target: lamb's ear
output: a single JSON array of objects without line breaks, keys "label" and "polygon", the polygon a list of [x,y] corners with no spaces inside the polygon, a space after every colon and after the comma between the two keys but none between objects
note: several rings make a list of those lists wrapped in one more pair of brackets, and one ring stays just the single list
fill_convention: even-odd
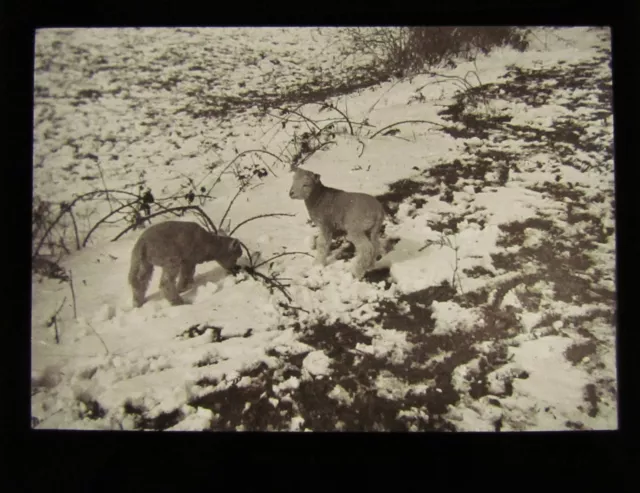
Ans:
[{"label": "lamb's ear", "polygon": [[240,241],[235,238],[233,238],[229,245],[229,250],[232,251],[241,248]]},{"label": "lamb's ear", "polygon": [[319,182],[320,180],[320,175],[316,173],[313,173],[313,178],[315,182]]}]

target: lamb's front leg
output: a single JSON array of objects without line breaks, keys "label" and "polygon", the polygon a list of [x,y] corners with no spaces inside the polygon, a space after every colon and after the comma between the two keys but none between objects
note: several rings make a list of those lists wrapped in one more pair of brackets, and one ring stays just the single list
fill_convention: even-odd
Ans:
[{"label": "lamb's front leg", "polygon": [[194,281],[194,276],[196,267],[195,263],[186,262],[182,262],[180,269],[180,275],[179,273],[177,288],[178,292],[182,292],[186,290]]},{"label": "lamb's front leg", "polygon": [[324,225],[319,224],[319,233],[316,242],[316,254],[315,263],[324,266],[327,264],[327,258],[332,238],[332,230]]}]

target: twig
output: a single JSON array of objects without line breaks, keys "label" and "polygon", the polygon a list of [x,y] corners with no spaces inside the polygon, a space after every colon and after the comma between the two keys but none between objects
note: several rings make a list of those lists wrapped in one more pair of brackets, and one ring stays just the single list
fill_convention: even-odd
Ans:
[{"label": "twig", "polygon": [[89,231],[85,237],[82,244],[83,247],[86,247],[88,240],[95,230],[110,217],[116,214],[126,207],[133,207],[134,204],[140,202],[141,198],[136,199],[136,200],[126,203],[114,210],[112,209],[110,213],[95,223]]},{"label": "twig", "polygon": [[[189,205],[187,206],[179,206],[172,208],[168,208],[158,212],[149,215],[144,218],[148,220],[163,214],[177,211],[194,210],[200,214],[206,221],[208,226],[217,234],[217,229],[211,220],[202,209],[198,206]],[[138,225],[137,221],[136,223],[130,225],[122,231],[114,238],[111,240],[112,242],[116,241],[125,234],[132,229]]]},{"label": "twig", "polygon": [[66,232],[66,228],[65,226],[62,232],[63,233],[59,233],[58,244],[66,254],[70,254],[70,251],[66,244],[64,240],[64,235]]},{"label": "twig", "polygon": [[76,303],[76,298],[75,293],[72,276],[72,272],[73,271],[69,270],[69,282],[72,295],[73,306],[74,314],[74,320],[78,319],[77,318]]},{"label": "twig", "polygon": [[[239,243],[241,247],[245,251],[250,263],[250,267],[253,268],[253,258],[249,249],[248,248],[242,241],[238,240]],[[231,236],[230,233],[229,236]]]},{"label": "twig", "polygon": [[[435,72],[430,72],[429,75],[437,77],[440,77],[444,79],[449,79],[457,81],[462,84],[465,89],[472,89],[473,87],[467,80],[467,76],[474,71],[468,71],[464,78],[459,76],[455,75],[440,74]],[[478,79],[479,81],[479,76]]]},{"label": "twig", "polygon": [[455,255],[455,264],[452,279],[452,286],[456,287],[455,286],[455,282],[457,277],[457,279],[461,294],[464,295],[464,289],[463,289],[460,277],[458,273],[459,265],[459,259],[458,255],[459,245],[454,248],[452,247],[454,251]]},{"label": "twig", "polygon": [[66,301],[66,297],[64,297],[62,302],[59,307],[46,324],[49,328],[52,324],[54,327],[56,344],[59,344],[60,339],[59,337],[59,333],[57,323],[57,318]]},{"label": "twig", "polygon": [[[289,110],[285,108],[281,108],[284,110],[289,114],[294,114],[300,117],[300,118],[316,127],[317,130],[321,130],[318,124],[314,121],[308,117],[307,117],[297,110],[303,106],[303,104],[296,109],[294,110]],[[287,120],[286,118],[279,117],[282,119]],[[277,118],[277,115],[273,115],[271,116],[276,116]]]},{"label": "twig", "polygon": [[272,257],[254,266],[254,270],[260,267],[277,258],[288,255],[305,255],[309,256],[313,258],[313,256],[306,252],[283,252]]},{"label": "twig", "polygon": [[[562,37],[558,35],[554,32],[549,29],[545,29],[545,37],[550,34],[560,41],[564,42],[567,45],[571,47],[575,47],[576,46],[575,42],[572,41]],[[533,35],[541,41],[533,32],[534,31],[529,30],[529,34]],[[548,49],[548,46],[545,40],[545,49]]]},{"label": "twig", "polygon": [[[206,193],[208,195],[218,182],[221,180],[222,174],[238,160],[242,156],[252,152],[260,153],[264,153],[269,155],[275,158],[282,163],[285,164],[285,163],[280,157],[269,151],[264,150],[260,149],[254,149],[241,152],[229,163],[225,166],[216,179],[213,184]],[[276,178],[277,176],[265,163],[265,165]]]},{"label": "twig", "polygon": [[369,137],[369,139],[372,139],[383,131],[398,125],[408,123],[426,123],[438,126],[442,128],[447,128],[447,126],[439,123],[425,120],[407,120],[405,121],[397,122],[382,128]]},{"label": "twig", "polygon": [[226,218],[233,204],[240,194],[245,190],[246,186],[244,185],[245,184],[241,185],[237,192],[228,205],[228,206],[220,221],[218,229],[222,229],[224,221]]},{"label": "twig", "polygon": [[456,280],[457,277],[459,287],[462,294],[464,294],[464,290],[461,283],[460,277],[458,273],[459,265],[459,256],[458,258],[459,245],[454,245],[450,238],[441,232],[440,241],[438,242],[432,240],[428,240],[418,251],[422,251],[429,246],[434,245],[439,245],[441,248],[445,246],[454,251],[455,258],[454,259],[454,267],[451,284],[455,290]]},{"label": "twig", "polygon": [[287,308],[298,311],[302,311],[308,314],[310,313],[310,312],[303,308],[287,304],[283,302],[279,302],[278,305],[284,308]]},{"label": "twig", "polygon": [[332,141],[326,141],[306,154],[297,164],[297,166],[299,166],[303,164],[310,157],[316,152],[322,148],[327,145],[333,144],[337,144],[336,142]]},{"label": "twig", "polygon": [[193,178],[192,178],[178,170],[171,168],[170,171],[178,174],[184,178],[185,178],[194,191],[197,187],[197,185],[195,185]]},{"label": "twig", "polygon": [[235,227],[229,234],[229,236],[232,236],[233,234],[238,228],[247,223],[254,220],[265,217],[278,216],[287,216],[294,217],[295,215],[296,214],[284,213],[270,213],[266,214],[263,214],[252,217],[241,222],[237,225]]},{"label": "twig", "polygon": [[[317,121],[327,121],[332,122],[322,127],[320,133],[324,132],[332,126],[335,127],[335,124],[338,123],[349,122],[349,120],[342,119],[340,118],[335,118],[337,119],[333,119],[319,120]],[[366,127],[375,128],[375,126],[370,124],[366,122],[351,122],[351,124],[357,126],[362,127]]]},{"label": "twig", "polygon": [[32,260],[36,258],[42,246],[53,229],[64,215],[73,207],[75,203],[83,199],[94,195],[106,193],[121,193],[133,196],[137,198],[136,194],[120,190],[95,190],[79,196],[75,198],[68,204],[61,211],[51,224],[49,226],[39,241],[32,255]]},{"label": "twig", "polygon": [[88,321],[87,324],[91,329],[93,332],[101,342],[106,351],[107,355],[111,354],[103,339],[102,338],[92,326]]},{"label": "twig", "polygon": [[358,158],[360,158],[364,152],[365,146],[364,142],[358,138],[358,142],[362,145],[362,149],[360,151],[358,155]]},{"label": "twig", "polygon": [[381,94],[381,95],[378,99],[369,109],[366,115],[370,115],[371,113],[375,107],[387,93],[389,93],[395,86],[401,82],[401,80],[398,80],[387,90]]},{"label": "twig", "polygon": [[287,299],[290,303],[293,300],[286,290],[284,285],[283,285],[276,280],[256,271],[254,268],[249,267],[249,268],[245,267],[244,270],[250,275],[255,278],[258,277],[264,281],[269,285],[274,288],[278,289]]},{"label": "twig", "polygon": [[[354,136],[354,132],[352,124],[347,115],[335,106],[333,105],[327,105],[328,108],[333,110],[341,114],[344,118],[348,124],[350,130],[350,134]],[[345,100],[345,104],[346,106],[346,102]],[[318,104],[320,103],[315,103]]]},{"label": "twig", "polygon": [[[96,161],[96,165],[98,168],[101,179],[102,182],[105,189],[107,189],[106,181],[105,181],[103,172],[101,167],[98,161]],[[109,193],[106,193],[106,197],[109,204],[111,210],[113,210]]]},{"label": "twig", "polygon": [[71,217],[75,235],[76,245],[76,249],[80,251],[80,245],[79,234],[75,216],[72,209],[69,209],[69,214]]}]

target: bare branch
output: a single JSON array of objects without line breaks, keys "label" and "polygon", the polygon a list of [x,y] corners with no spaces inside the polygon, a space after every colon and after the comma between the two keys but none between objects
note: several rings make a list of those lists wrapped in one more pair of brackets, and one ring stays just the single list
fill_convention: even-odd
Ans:
[{"label": "bare branch", "polygon": [[75,237],[76,243],[76,248],[78,251],[81,247],[80,245],[79,234],[78,229],[75,217],[71,208],[69,210],[69,214],[71,217],[74,230]]},{"label": "bare branch", "polygon": [[73,306],[74,314],[74,319],[77,319],[76,300],[75,292],[73,282],[72,276],[72,272],[73,271],[69,270],[69,282],[72,295]]},{"label": "bare branch", "polygon": [[238,190],[234,197],[232,199],[229,203],[227,208],[220,221],[218,229],[222,229],[223,227],[224,220],[225,220],[233,204],[240,194],[245,190],[246,186],[243,184]]},{"label": "bare branch", "polygon": [[305,255],[309,256],[313,258],[313,256],[306,252],[283,252],[272,257],[254,266],[255,270],[256,269],[260,267],[277,258],[288,255]]},{"label": "bare branch", "polygon": [[280,302],[277,304],[283,308],[286,308],[298,311],[302,311],[308,314],[310,313],[310,312],[303,308],[287,304],[283,302]]},{"label": "bare branch", "polygon": [[59,344],[60,340],[58,328],[57,323],[57,319],[59,314],[63,307],[65,302],[66,302],[66,297],[64,297],[60,305],[56,311],[48,321],[46,325],[49,327],[54,326],[56,343]]},{"label": "bare branch", "polygon": [[57,217],[53,220],[41,238],[32,254],[32,260],[36,258],[44,243],[53,229],[65,214],[69,212],[77,202],[86,198],[101,194],[116,193],[121,193],[138,198],[136,194],[120,190],[106,190],[95,190],[79,196],[75,198],[61,210]]},{"label": "bare branch", "polygon": [[111,354],[103,339],[102,338],[89,322],[87,322],[87,324],[91,329],[96,336],[100,341],[105,349],[107,355]]},{"label": "bare branch", "polygon": [[287,287],[276,280],[261,273],[255,270],[255,268],[249,267],[244,267],[245,271],[254,278],[258,278],[265,282],[270,288],[274,288],[279,290],[286,298],[290,302],[293,300],[285,288]]},{"label": "bare branch", "polygon": [[[242,247],[245,251],[248,259],[249,259],[250,267],[252,268],[254,267],[252,254],[248,248],[242,241],[238,240],[239,244],[240,242],[241,249]],[[228,235],[231,236],[231,234]]]},{"label": "bare branch", "polygon": [[[102,168],[99,163],[100,162],[96,161],[96,165],[99,171],[100,176],[105,190],[107,189],[107,187]],[[106,197],[110,208],[112,211],[112,206],[110,196],[107,192]]]},{"label": "bare branch", "polygon": [[348,124],[348,125],[350,129],[350,134],[354,136],[354,132],[352,124],[347,115],[335,106],[333,105],[329,105],[329,108],[332,109],[342,115]]},{"label": "bare branch", "polygon": [[410,123],[426,123],[438,126],[442,128],[447,128],[447,126],[439,123],[425,120],[405,120],[407,121],[402,121],[394,123],[390,125],[386,126],[379,130],[369,137],[369,139],[372,139],[379,134],[384,131],[388,129],[401,124]]},{"label": "bare branch", "polygon": [[364,142],[358,138],[358,142],[362,145],[362,149],[360,151],[358,155],[358,158],[360,158],[364,152],[365,146]]},{"label": "bare branch", "polygon": [[[269,151],[264,150],[260,149],[254,149],[241,152],[229,163],[225,167],[220,173],[217,178],[207,192],[207,196],[215,186],[220,182],[221,178],[225,171],[235,163],[238,159],[244,155],[254,152],[259,153],[264,153],[269,155],[275,158],[282,163],[286,164],[280,157]],[[269,168],[272,174],[277,177],[273,171]]]},{"label": "bare branch", "polygon": [[141,199],[139,198],[135,200],[127,203],[113,210],[107,215],[94,224],[85,237],[82,246],[85,247],[92,233],[103,223],[110,217],[116,214],[126,207],[133,207],[133,205],[139,203]]},{"label": "bare branch", "polygon": [[237,225],[235,227],[229,234],[229,236],[232,236],[235,231],[239,228],[245,224],[249,222],[260,218],[276,216],[287,216],[294,217],[295,215],[296,214],[282,213],[270,213],[266,214],[263,214],[252,217],[241,222]]},{"label": "bare branch", "polygon": [[[187,206],[179,206],[172,208],[168,208],[164,210],[145,216],[145,219],[150,219],[159,216],[163,214],[179,211],[193,210],[197,212],[206,220],[207,224],[212,230],[213,232],[217,234],[217,228],[205,212],[198,206],[189,205]],[[132,229],[138,225],[138,222],[130,225],[122,231],[114,238],[110,241],[116,241],[125,234]]]},{"label": "bare branch", "polygon": [[332,141],[326,141],[306,154],[297,164],[298,167],[308,160],[313,154],[327,145],[332,144],[336,144],[336,142]]}]

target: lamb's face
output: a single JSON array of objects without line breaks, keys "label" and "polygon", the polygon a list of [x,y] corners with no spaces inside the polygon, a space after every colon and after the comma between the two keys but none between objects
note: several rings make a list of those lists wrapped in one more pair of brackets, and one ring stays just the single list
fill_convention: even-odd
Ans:
[{"label": "lamb's face", "polygon": [[210,255],[211,260],[215,260],[223,267],[227,270],[231,270],[236,266],[237,262],[242,255],[242,250],[239,240],[228,237],[217,236],[216,241],[217,245],[213,243]]},{"label": "lamb's face", "polygon": [[230,241],[226,251],[219,261],[219,262],[224,268],[228,270],[232,270],[236,266],[237,262],[242,255],[242,249],[238,240],[234,239],[230,239]]},{"label": "lamb's face", "polygon": [[300,200],[308,199],[314,188],[320,181],[319,175],[306,170],[299,169],[294,172],[293,182],[289,194],[290,198]]}]

